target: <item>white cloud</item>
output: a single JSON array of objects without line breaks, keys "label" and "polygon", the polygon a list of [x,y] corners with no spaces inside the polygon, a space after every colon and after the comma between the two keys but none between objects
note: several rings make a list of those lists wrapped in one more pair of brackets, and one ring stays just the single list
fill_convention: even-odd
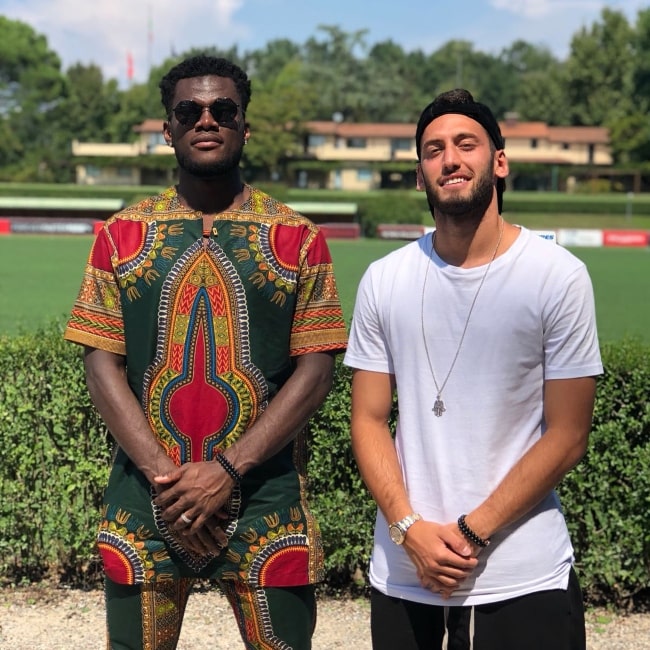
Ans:
[{"label": "white cloud", "polygon": [[149,66],[159,64],[174,51],[178,53],[193,48],[214,46],[228,48],[247,34],[247,28],[236,20],[236,14],[244,6],[244,0],[184,0],[180,3],[173,0],[146,1],[142,0],[27,0],[1,0],[0,12],[11,19],[26,22],[37,32],[47,35],[49,47],[60,55],[64,69],[77,62],[88,64],[95,63],[101,66],[106,78],[117,78],[122,84],[126,81],[127,53],[133,56],[135,81],[147,79]]},{"label": "white cloud", "polygon": [[[647,0],[465,0],[465,13],[445,12],[442,16],[432,0],[411,0],[408,12],[394,13],[390,0],[373,0],[374,11],[368,13],[366,3],[347,0],[179,0],[0,0],[0,15],[26,22],[38,33],[47,36],[49,46],[61,57],[64,69],[77,62],[100,65],[106,78],[116,78],[122,86],[126,86],[127,54],[131,53],[134,64],[134,82],[147,80],[150,66],[159,66],[172,52],[179,53],[195,48],[215,46],[225,50],[237,44],[241,52],[260,47],[273,38],[288,38],[297,43],[317,33],[317,24],[337,24],[348,31],[367,27],[375,32],[370,40],[390,38],[410,49],[419,47],[428,53],[450,39],[459,38],[472,41],[478,49],[496,53],[518,39],[547,46],[560,58],[566,56],[572,35],[583,26],[598,20],[602,8],[606,6],[622,11],[633,21],[638,10],[649,6]],[[414,27],[410,14],[426,16]],[[475,14],[482,17],[468,23],[466,16]],[[148,37],[150,23],[153,29],[153,42]]]},{"label": "white cloud", "polygon": [[632,24],[636,21],[637,12],[642,9],[647,9],[647,1],[641,0],[520,0],[516,2],[509,0],[488,0],[488,4],[501,16],[501,27],[497,28],[497,37],[484,32],[482,39],[485,43],[499,38],[508,42],[513,42],[518,39],[548,47],[559,59],[564,59],[569,53],[571,39],[579,29],[601,21],[601,11],[606,7],[623,13]]},{"label": "white cloud", "polygon": [[490,4],[496,9],[503,10],[529,18],[544,16],[555,13],[577,8],[591,10],[599,8],[603,3],[594,0],[519,0],[516,3],[509,0],[490,0]]}]

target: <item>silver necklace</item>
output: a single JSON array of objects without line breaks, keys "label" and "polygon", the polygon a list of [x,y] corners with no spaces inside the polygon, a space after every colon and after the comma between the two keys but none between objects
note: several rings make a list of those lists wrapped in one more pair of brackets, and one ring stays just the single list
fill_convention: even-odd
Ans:
[{"label": "silver necklace", "polygon": [[436,398],[432,410],[435,416],[440,417],[446,410],[444,402],[441,397],[444,389],[451,375],[459,355],[468,327],[472,313],[481,289],[499,248],[501,242],[504,229],[504,222],[501,217],[500,231],[497,243],[491,258],[481,279],[470,306],[461,336],[455,353],[449,369],[445,378],[440,386],[438,383],[435,376],[426,338],[424,319],[424,305],[426,288],[429,269],[432,263],[435,240],[435,230],[432,236],[431,252],[428,261],[424,279],[421,300],[421,329],[425,351],[429,367],[436,389]]}]

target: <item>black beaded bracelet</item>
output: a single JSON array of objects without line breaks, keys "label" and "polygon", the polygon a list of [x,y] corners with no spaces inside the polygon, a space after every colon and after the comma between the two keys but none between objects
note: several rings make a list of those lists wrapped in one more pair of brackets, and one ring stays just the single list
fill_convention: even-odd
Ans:
[{"label": "black beaded bracelet", "polygon": [[462,514],[457,521],[460,532],[470,541],[477,546],[484,548],[490,545],[490,540],[479,537],[467,524],[465,520],[466,515]]},{"label": "black beaded bracelet", "polygon": [[215,459],[235,482],[236,483],[241,483],[244,477],[238,472],[234,466],[225,456],[222,449],[218,449]]}]

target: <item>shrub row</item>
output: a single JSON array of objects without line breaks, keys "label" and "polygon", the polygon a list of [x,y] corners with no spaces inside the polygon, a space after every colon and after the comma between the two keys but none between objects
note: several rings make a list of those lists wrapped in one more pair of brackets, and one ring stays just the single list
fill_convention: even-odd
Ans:
[{"label": "shrub row", "polygon": [[397,189],[362,192],[357,192],[313,190],[290,190],[284,186],[277,184],[258,184],[259,187],[279,200],[290,203],[294,201],[307,202],[351,202],[357,204],[357,220],[361,227],[361,235],[365,237],[375,237],[378,224],[431,224],[431,218],[425,194],[409,190],[401,190]]},{"label": "shrub row", "polygon": [[104,428],[91,403],[86,387],[79,347],[63,341],[60,327],[54,326],[35,334],[0,339],[0,445],[4,454],[0,469],[0,576],[13,580],[34,580],[59,571],[73,576],[83,574],[93,557],[91,541],[97,522],[102,490],[107,478],[110,453],[110,445]]},{"label": "shrub row", "polygon": [[577,568],[583,579],[587,596],[595,602],[606,601],[621,607],[628,607],[650,596],[650,395],[650,346],[633,341],[605,345],[602,350],[605,373],[599,380],[590,445],[585,457],[560,485],[559,492],[576,552]]},{"label": "shrub row", "polygon": [[[0,438],[4,456],[0,468],[0,577],[5,583],[54,578],[71,585],[99,581],[98,565],[93,543],[102,489],[108,474],[112,444],[87,395],[80,349],[61,340],[61,325],[55,324],[35,334],[0,338]],[[637,342],[627,341],[602,347],[606,371],[600,381],[590,448],[583,462],[561,483],[560,492],[576,552],[577,566],[586,595],[592,603],[607,602],[629,608],[645,597],[650,586],[650,422],[650,347]],[[311,507],[320,520],[323,531],[327,565],[326,588],[332,591],[364,590],[371,543],[375,508],[357,472],[349,443],[350,371],[339,363],[333,390],[311,424],[313,438],[310,462]]]},{"label": "shrub row", "polygon": [[[297,201],[330,202],[342,201],[356,203],[358,207],[357,219],[361,227],[361,234],[366,237],[375,237],[378,224],[432,224],[431,217],[425,194],[412,190],[394,189],[353,192],[322,190],[303,190],[292,188],[282,183],[261,182],[255,185],[280,200],[287,202]],[[597,215],[625,215],[630,211],[636,216],[650,216],[650,194],[641,194],[630,197],[624,193],[571,194],[564,192],[508,191],[506,195],[505,209],[508,214],[538,213]],[[128,206],[158,191],[161,187],[147,186],[82,186],[71,184],[38,184],[0,183],[0,196],[68,197],[121,198]]]}]

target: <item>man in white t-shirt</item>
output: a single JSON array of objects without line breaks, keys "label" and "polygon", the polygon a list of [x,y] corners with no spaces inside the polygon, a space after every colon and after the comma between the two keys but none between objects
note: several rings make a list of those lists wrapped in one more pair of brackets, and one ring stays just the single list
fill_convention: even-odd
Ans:
[{"label": "man in white t-shirt", "polygon": [[[372,634],[374,650],[440,648],[498,650],[579,650],[585,647],[583,600],[573,567],[573,550],[554,487],[584,456],[590,432],[597,374],[602,373],[591,283],[584,264],[564,249],[502,219],[501,208],[508,167],[503,138],[491,110],[461,89],[441,94],[422,113],[416,131],[418,190],[425,190],[437,230],[370,265],[359,287],[345,363],[354,369],[352,389],[352,444],[361,473],[378,506],[370,579],[372,587]],[[394,439],[388,424],[395,392],[399,415]]]}]

